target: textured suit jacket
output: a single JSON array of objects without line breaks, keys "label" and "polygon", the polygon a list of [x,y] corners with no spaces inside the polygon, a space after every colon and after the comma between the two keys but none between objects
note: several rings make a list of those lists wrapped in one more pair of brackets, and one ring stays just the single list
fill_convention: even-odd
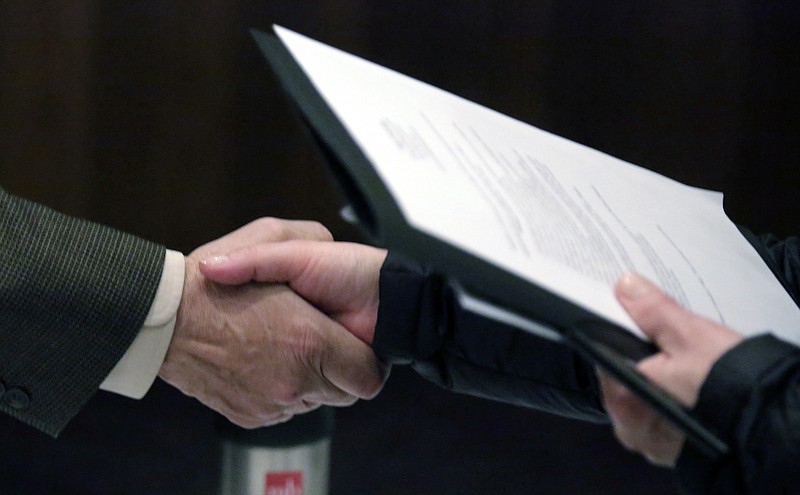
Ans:
[{"label": "textured suit jacket", "polygon": [[0,189],[0,356],[0,410],[55,437],[98,389],[100,384],[126,351],[141,327],[152,303],[163,269],[165,251],[163,247],[100,225],[63,215],[37,204],[15,197]]}]

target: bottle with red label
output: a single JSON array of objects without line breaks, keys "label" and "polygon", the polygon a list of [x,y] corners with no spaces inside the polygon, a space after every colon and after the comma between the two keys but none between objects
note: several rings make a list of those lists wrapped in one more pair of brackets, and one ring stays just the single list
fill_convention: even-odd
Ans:
[{"label": "bottle with red label", "polygon": [[221,474],[220,495],[328,495],[331,439],[334,425],[334,413],[332,408],[323,407],[309,413],[296,416],[286,423],[253,430],[248,430],[235,426],[223,418],[219,420],[217,429],[221,440]]}]

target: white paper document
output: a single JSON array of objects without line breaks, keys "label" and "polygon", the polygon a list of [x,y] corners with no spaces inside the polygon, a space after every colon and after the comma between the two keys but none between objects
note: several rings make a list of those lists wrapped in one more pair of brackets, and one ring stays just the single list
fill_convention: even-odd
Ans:
[{"label": "white paper document", "polygon": [[767,331],[800,344],[800,311],[755,251],[724,213],[721,194],[687,186],[655,173],[546,132],[436,88],[277,26],[276,33],[377,171],[410,225],[501,267],[638,334],[638,330],[613,296],[613,285],[624,272],[633,271],[652,279],[685,307],[748,335]]}]

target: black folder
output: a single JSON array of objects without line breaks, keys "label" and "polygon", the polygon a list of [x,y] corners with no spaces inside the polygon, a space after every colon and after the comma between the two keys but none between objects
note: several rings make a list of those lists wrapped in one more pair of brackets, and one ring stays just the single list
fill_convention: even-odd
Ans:
[{"label": "black folder", "polygon": [[701,424],[670,396],[647,380],[634,369],[635,362],[657,351],[653,345],[578,305],[449,243],[427,234],[408,223],[386,186],[373,166],[282,41],[275,35],[253,30],[252,35],[291,100],[299,109],[301,117],[311,131],[333,174],[349,200],[349,207],[363,233],[370,243],[396,251],[429,267],[450,282],[465,310],[476,312],[546,339],[562,342],[577,351],[618,380],[684,432],[688,440],[704,453],[714,458],[727,454],[728,446]]}]

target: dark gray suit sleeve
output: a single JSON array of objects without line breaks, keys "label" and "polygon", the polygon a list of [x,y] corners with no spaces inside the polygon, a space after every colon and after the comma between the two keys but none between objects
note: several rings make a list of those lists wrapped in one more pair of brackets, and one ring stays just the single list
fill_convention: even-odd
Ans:
[{"label": "dark gray suit sleeve", "polygon": [[99,225],[63,215],[37,204],[12,196],[0,188],[0,357],[0,410],[55,437],[98,389],[99,385],[126,351],[141,327],[155,295],[163,267],[165,252],[163,247]]}]

